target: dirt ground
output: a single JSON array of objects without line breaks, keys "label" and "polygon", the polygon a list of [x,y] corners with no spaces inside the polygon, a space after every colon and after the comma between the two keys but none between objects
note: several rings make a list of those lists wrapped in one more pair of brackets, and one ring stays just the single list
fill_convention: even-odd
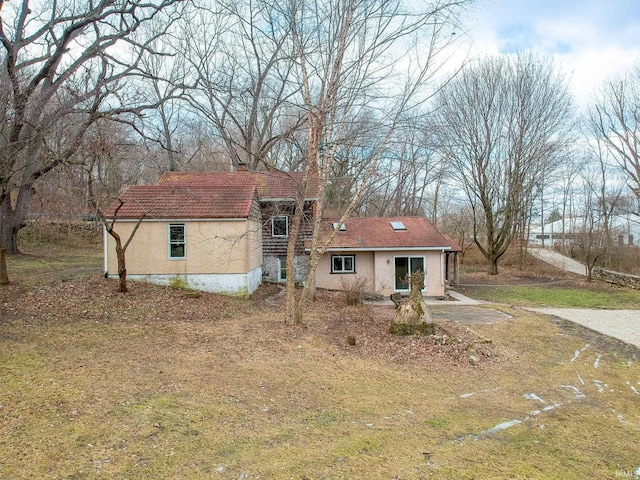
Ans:
[{"label": "dirt ground", "polygon": [[[248,309],[257,311],[266,307],[276,315],[284,310],[284,291],[281,285],[265,283],[253,294],[249,303],[236,299],[213,294],[202,293],[198,298],[190,298],[187,291],[130,282],[130,293],[126,295],[118,294],[115,280],[104,280],[100,275],[100,267],[83,265],[75,266],[64,261],[65,252],[60,254],[60,265],[54,264],[48,272],[39,272],[37,281],[29,272],[13,274],[16,280],[8,287],[0,290],[0,317],[10,321],[13,315],[28,316],[34,319],[90,319],[95,317],[96,321],[111,321],[128,315],[130,321],[145,320],[164,314],[182,318],[187,317],[194,322],[205,322]],[[397,360],[437,358],[441,366],[467,364],[470,348],[475,349],[484,364],[499,362],[501,358],[495,346],[485,340],[491,326],[512,318],[511,314],[491,307],[455,305],[454,301],[431,306],[430,311],[438,329],[436,336],[393,336],[387,332],[396,311],[391,304],[347,306],[340,292],[319,291],[317,301],[310,304],[305,316],[305,325],[301,333],[319,332],[336,348],[365,356],[381,356]],[[485,273],[482,266],[465,268],[458,290],[465,294],[465,286],[542,284],[563,287],[585,286],[581,277],[558,271],[534,259],[526,271],[505,267],[497,277]],[[47,253],[34,248],[27,257],[32,260],[46,259]],[[28,285],[33,280],[40,284],[33,292]],[[355,337],[355,345],[348,345],[347,337]],[[81,298],[90,299],[91,305],[79,303]],[[248,335],[252,327],[247,324],[246,328]]]}]

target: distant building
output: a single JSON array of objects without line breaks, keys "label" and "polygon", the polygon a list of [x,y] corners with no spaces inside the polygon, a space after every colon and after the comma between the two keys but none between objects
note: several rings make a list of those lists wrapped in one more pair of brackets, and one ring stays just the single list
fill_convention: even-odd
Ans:
[{"label": "distant building", "polygon": [[[530,244],[550,247],[563,242],[567,244],[574,243],[576,239],[585,231],[584,223],[584,219],[580,217],[568,217],[563,220],[559,220],[544,225],[536,224],[532,225],[529,231],[528,240]],[[623,246],[629,246],[640,245],[640,218],[633,215],[627,216],[612,216],[610,230],[612,240],[618,245]]]}]

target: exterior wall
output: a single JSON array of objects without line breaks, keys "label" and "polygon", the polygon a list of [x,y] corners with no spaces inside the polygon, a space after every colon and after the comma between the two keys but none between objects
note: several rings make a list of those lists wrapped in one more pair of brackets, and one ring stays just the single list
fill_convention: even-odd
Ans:
[{"label": "exterior wall", "polygon": [[278,281],[279,261],[278,257],[265,255],[263,262],[263,275],[271,281],[276,282]]},{"label": "exterior wall", "polygon": [[[262,227],[263,251],[265,256],[286,256],[288,241],[288,237],[272,237],[272,217],[281,215],[288,216],[290,221],[293,214],[293,202],[282,202],[262,202],[261,207]],[[296,255],[304,255],[304,238],[311,238],[312,230],[312,222],[313,202],[307,202],[305,203],[303,220],[296,244]]]},{"label": "exterior wall", "polygon": [[376,272],[375,282],[375,293],[387,295],[394,293],[395,275],[394,257],[398,253],[394,251],[383,251],[381,252],[375,252],[375,257],[374,264]]},{"label": "exterior wall", "polygon": [[445,254],[441,251],[425,251],[427,276],[426,281],[427,286],[425,294],[427,296],[440,297],[445,297],[445,275],[444,268]]},{"label": "exterior wall", "polygon": [[[248,259],[247,253],[249,249],[250,237],[248,233],[250,223],[246,220],[222,221],[181,221],[143,221],[126,251],[127,273],[132,274],[175,275],[221,273],[238,273],[245,274],[251,269],[250,262],[262,264],[261,257],[257,252]],[[186,227],[186,259],[169,259],[168,246],[168,223],[184,223]],[[115,254],[115,241],[108,235],[108,273],[117,273],[117,262]],[[116,230],[125,242],[136,223],[120,221],[116,223]]]},{"label": "exterior wall", "polygon": [[[272,237],[272,216],[286,215],[291,219],[293,212],[293,202],[281,202],[261,202],[262,240],[262,249],[264,257],[263,271],[266,278],[272,281],[278,281],[278,257],[286,257],[289,237]],[[312,237],[313,203],[309,201],[305,203],[303,220],[296,244],[294,261],[295,267],[295,280],[302,283],[306,280],[308,269],[308,256],[304,250],[304,240]]]},{"label": "exterior wall", "polygon": [[[132,274],[127,276],[128,280],[152,283],[157,285],[170,286],[181,288],[187,288],[209,292],[245,297],[250,295],[257,289],[261,282],[261,268],[259,267],[245,274],[196,274],[174,275],[157,275]],[[110,274],[109,278],[117,278],[117,274]]]},{"label": "exterior wall", "polygon": [[246,286],[248,295],[250,295],[257,290],[257,288],[261,285],[262,281],[262,267],[258,266],[247,273],[246,278]]},{"label": "exterior wall", "polygon": [[[247,296],[254,292],[262,282],[262,250],[260,213],[258,207],[248,220],[243,219],[228,221],[215,220],[207,221],[143,221],[126,251],[126,262],[128,278],[135,281],[145,281],[161,285],[169,285],[234,295]],[[186,230],[186,259],[169,259],[168,227],[170,223],[184,223]],[[111,236],[106,235],[105,262],[106,272],[109,277],[117,278],[117,261],[115,253],[115,242]],[[116,230],[125,243],[136,222],[116,222]]]},{"label": "exterior wall", "polygon": [[[374,252],[328,252],[321,257],[316,272],[316,287],[333,290],[342,290],[345,286],[350,287],[356,282],[362,279],[365,283],[363,289],[364,293],[374,293],[375,283]],[[331,273],[331,259],[332,255],[355,255],[355,273]]]},{"label": "exterior wall", "polygon": [[[350,252],[346,250],[341,252],[328,252],[321,258],[316,275],[316,287],[338,290],[342,289],[342,279],[348,282],[350,278],[352,279],[365,277],[369,279],[365,288],[366,293],[388,295],[395,292],[395,257],[402,256],[425,257],[426,279],[426,288],[424,295],[432,297],[441,297],[445,296],[444,271],[444,253],[440,251],[430,251],[426,250],[414,251],[401,251]],[[355,273],[331,274],[331,255],[341,255],[355,254]]]},{"label": "exterior wall", "polygon": [[[385,283],[385,288],[377,292],[383,294],[390,294],[394,292],[395,276],[395,265],[394,258],[400,256],[412,256],[417,257],[421,256],[425,257],[426,280],[426,288],[423,295],[430,297],[444,297],[445,293],[444,280],[444,253],[441,251],[423,250],[425,251],[408,251],[378,252],[376,267],[382,263],[387,267],[384,273],[384,278],[380,272],[377,278],[383,278]],[[388,264],[386,262],[388,258],[390,260]]]},{"label": "exterior wall", "polygon": [[252,209],[248,222],[248,240],[246,244],[247,248],[247,252],[246,256],[247,260],[247,269],[252,271],[259,267],[261,267],[263,263],[263,250],[261,217],[261,213],[258,205],[255,203]]},{"label": "exterior wall", "polygon": [[[296,255],[294,258],[294,280],[297,282],[305,282],[307,277],[309,265],[309,255]],[[263,274],[269,281],[278,282],[279,264],[279,258],[275,256],[265,256],[263,266]]]}]

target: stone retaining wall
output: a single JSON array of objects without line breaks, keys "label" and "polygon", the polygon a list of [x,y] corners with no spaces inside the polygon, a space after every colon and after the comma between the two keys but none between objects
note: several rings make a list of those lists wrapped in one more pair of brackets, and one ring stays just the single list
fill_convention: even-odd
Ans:
[{"label": "stone retaining wall", "polygon": [[640,289],[640,276],[627,274],[606,270],[595,266],[591,274],[593,278],[613,284],[632,288],[636,289]]}]

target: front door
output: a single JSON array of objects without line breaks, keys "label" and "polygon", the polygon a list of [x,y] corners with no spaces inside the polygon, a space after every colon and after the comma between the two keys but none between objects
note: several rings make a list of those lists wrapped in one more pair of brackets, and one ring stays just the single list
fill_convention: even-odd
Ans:
[{"label": "front door", "polygon": [[[425,272],[425,257],[408,257],[395,257],[395,290],[400,291],[404,290],[406,291],[410,290],[410,274],[420,270]],[[425,284],[426,282],[426,275],[425,277]]]},{"label": "front door", "polygon": [[278,257],[278,281],[281,282],[285,282],[287,278],[286,261],[286,257]]}]

